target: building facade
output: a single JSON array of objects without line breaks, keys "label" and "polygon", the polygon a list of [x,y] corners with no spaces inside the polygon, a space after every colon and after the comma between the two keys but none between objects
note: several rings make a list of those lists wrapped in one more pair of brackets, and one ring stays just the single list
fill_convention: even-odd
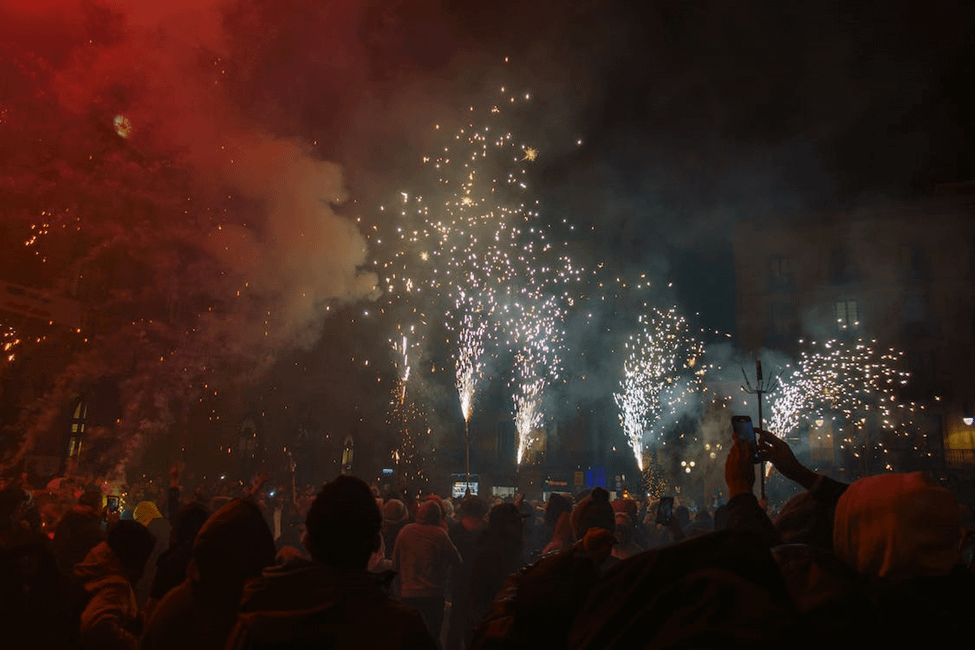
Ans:
[{"label": "building facade", "polygon": [[[932,465],[964,472],[975,470],[975,435],[971,407],[975,400],[975,302],[972,295],[975,276],[975,183],[941,188],[932,198],[908,203],[892,203],[827,214],[807,214],[773,222],[749,221],[737,228],[733,243],[736,284],[737,333],[741,347],[747,351],[776,350],[797,359],[804,342],[861,337],[904,352],[903,364],[911,376],[898,398],[924,405],[927,437],[919,448]],[[841,433],[830,430],[830,422],[807,422],[810,460],[828,465],[836,462]]]}]

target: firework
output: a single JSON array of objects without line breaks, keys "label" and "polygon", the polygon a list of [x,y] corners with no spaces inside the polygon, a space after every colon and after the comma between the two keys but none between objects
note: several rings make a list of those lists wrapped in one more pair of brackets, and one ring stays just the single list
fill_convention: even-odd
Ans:
[{"label": "firework", "polygon": [[629,337],[625,344],[626,357],[624,361],[620,392],[614,394],[614,399],[619,409],[620,422],[641,472],[643,468],[644,441],[647,434],[658,437],[665,427],[676,423],[675,413],[681,412],[691,396],[700,390],[705,367],[700,361],[704,351],[703,343],[690,334],[686,320],[673,309],[665,312],[658,309],[653,309],[639,317],[641,331]]},{"label": "firework", "polygon": [[514,352],[515,367],[510,385],[513,390],[513,418],[517,435],[517,463],[521,465],[527,451],[535,441],[533,434],[542,424],[544,417],[542,408],[545,388],[560,377],[563,340],[560,325],[564,318],[563,313],[556,299],[549,296],[544,298],[540,297],[527,304],[517,303],[503,311],[514,315],[507,320],[505,324]]},{"label": "firework", "polygon": [[803,352],[797,365],[774,396],[769,427],[771,431],[784,436],[796,430],[801,423],[820,419],[836,421],[863,429],[869,416],[875,416],[882,429],[894,429],[898,424],[898,413],[903,410],[913,411],[917,405],[898,403],[897,390],[908,381],[909,373],[898,368],[903,367],[903,352],[880,348],[875,340],[858,339],[854,341],[831,340],[821,344],[812,341],[809,351]]}]

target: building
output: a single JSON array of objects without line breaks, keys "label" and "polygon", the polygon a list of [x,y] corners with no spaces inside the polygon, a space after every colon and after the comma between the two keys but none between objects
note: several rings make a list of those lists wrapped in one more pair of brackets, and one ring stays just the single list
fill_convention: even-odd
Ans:
[{"label": "building", "polygon": [[[965,474],[975,470],[975,427],[970,423],[975,396],[975,306],[972,289],[975,278],[975,183],[941,187],[933,197],[919,201],[869,206],[837,213],[801,215],[773,222],[755,220],[744,223],[736,231],[733,243],[736,284],[736,316],[739,345],[746,351],[777,350],[797,358],[802,340],[823,340],[841,337],[861,337],[902,350],[911,379],[899,397],[926,405],[928,438],[924,452],[931,454],[932,466]],[[820,422],[809,423],[810,454],[814,462],[836,463],[837,436]]]}]

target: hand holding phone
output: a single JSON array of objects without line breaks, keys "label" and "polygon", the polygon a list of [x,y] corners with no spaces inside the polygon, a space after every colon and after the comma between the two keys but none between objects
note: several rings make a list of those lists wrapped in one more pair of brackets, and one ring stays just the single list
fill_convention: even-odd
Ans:
[{"label": "hand holding phone", "polygon": [[733,428],[739,442],[747,451],[748,456],[753,463],[758,463],[761,459],[758,452],[758,444],[755,432],[750,416],[732,416],[731,420]]},{"label": "hand holding phone", "polygon": [[115,513],[119,511],[120,507],[120,497],[117,495],[108,495],[106,498],[106,503],[107,509],[109,513]]}]

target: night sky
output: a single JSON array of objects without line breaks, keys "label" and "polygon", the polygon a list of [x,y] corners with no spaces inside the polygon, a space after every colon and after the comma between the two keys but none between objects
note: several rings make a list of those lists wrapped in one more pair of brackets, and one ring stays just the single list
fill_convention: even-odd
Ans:
[{"label": "night sky", "polygon": [[[59,219],[82,212],[84,245],[39,244],[26,259],[4,261],[4,280],[61,289],[84,286],[77,263],[127,277],[127,290],[101,296],[113,318],[132,322],[115,338],[149,350],[144,358],[96,360],[124,345],[94,345],[61,374],[57,394],[67,396],[89,377],[130,362],[136,376],[121,392],[153,404],[146,391],[166,364],[164,377],[212,392],[214,367],[199,350],[227,349],[230,366],[254,382],[275,363],[306,366],[302,351],[321,350],[322,305],[375,301],[368,265],[370,250],[351,219],[383,226],[378,208],[416,181],[432,145],[431,124],[457,125],[468,106],[484,106],[502,84],[532,95],[531,105],[514,113],[511,129],[541,151],[530,177],[543,222],[576,225],[570,244],[626,278],[648,273],[662,293],[707,329],[734,332],[734,284],[730,236],[739,220],[786,221],[801,215],[930,194],[936,184],[975,179],[975,6],[970,2],[632,2],[620,0],[371,1],[261,0],[167,3],[0,0],[0,108],[4,108],[5,188],[10,197],[3,230],[6,243],[29,237],[38,205],[50,205]],[[130,117],[135,129],[124,141],[112,133],[112,117]],[[101,257],[115,247],[126,252],[108,268]],[[141,427],[135,406],[123,427]],[[84,188],[78,200],[65,178]],[[47,425],[43,417],[26,424],[28,430]],[[166,308],[175,327],[160,326]],[[184,417],[166,412],[160,423]]]}]

